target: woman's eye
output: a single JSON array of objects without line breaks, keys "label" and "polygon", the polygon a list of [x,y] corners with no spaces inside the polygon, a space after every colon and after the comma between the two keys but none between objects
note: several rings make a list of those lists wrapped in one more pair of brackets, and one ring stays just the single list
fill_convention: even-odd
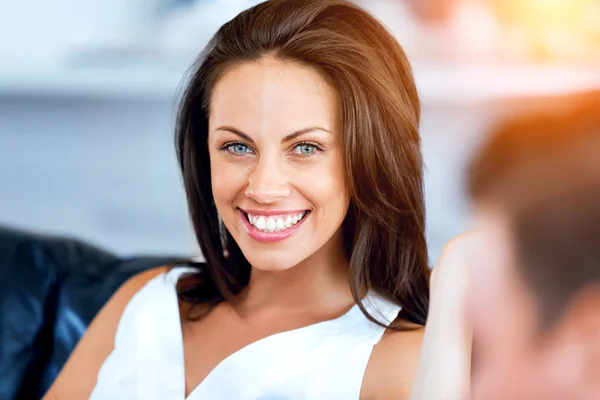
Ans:
[{"label": "woman's eye", "polygon": [[251,152],[251,150],[247,145],[240,143],[233,143],[229,145],[228,144],[227,149],[233,153],[238,154],[243,154]]},{"label": "woman's eye", "polygon": [[295,147],[294,150],[297,154],[304,155],[309,155],[313,153],[317,150],[317,147],[314,145],[306,143],[302,144],[300,144]]}]

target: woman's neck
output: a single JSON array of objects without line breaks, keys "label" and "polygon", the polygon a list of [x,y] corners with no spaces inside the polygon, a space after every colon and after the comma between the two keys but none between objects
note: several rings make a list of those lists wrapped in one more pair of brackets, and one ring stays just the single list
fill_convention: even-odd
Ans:
[{"label": "woman's neck", "polygon": [[239,310],[246,314],[285,310],[289,312],[319,309],[325,309],[344,307],[352,303],[353,299],[350,289],[350,281],[348,261],[340,244],[336,243],[329,243],[311,256],[293,267],[282,271],[262,271],[256,268],[252,269],[249,284],[239,297]]}]

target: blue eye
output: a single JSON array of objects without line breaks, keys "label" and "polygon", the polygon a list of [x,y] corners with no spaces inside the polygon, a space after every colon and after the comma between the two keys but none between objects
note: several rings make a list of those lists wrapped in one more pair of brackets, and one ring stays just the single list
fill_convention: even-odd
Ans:
[{"label": "blue eye", "polygon": [[244,154],[252,152],[250,148],[246,145],[242,143],[232,143],[226,146],[226,149],[235,154]]},{"label": "blue eye", "polygon": [[317,148],[315,145],[307,143],[301,143],[294,148],[295,152],[301,155],[309,155],[315,152],[316,152]]}]

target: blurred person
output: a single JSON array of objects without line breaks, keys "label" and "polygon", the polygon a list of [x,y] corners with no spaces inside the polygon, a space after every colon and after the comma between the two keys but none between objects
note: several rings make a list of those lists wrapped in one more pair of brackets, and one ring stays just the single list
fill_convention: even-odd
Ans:
[{"label": "blurred person", "polygon": [[558,98],[541,103],[521,117],[507,122],[497,129],[471,164],[469,182],[471,196],[475,203],[480,232],[472,298],[472,315],[474,326],[473,400],[600,399],[600,92],[589,94]]},{"label": "blurred person", "polygon": [[[166,398],[173,399],[408,399],[417,366],[434,366],[445,352],[421,351],[424,324],[446,313],[444,308],[433,307],[429,317],[429,272],[425,230],[421,144],[419,134],[420,104],[410,66],[400,45],[375,18],[357,6],[342,0],[272,0],[248,9],[220,28],[195,65],[180,105],[176,134],[177,152],[196,235],[206,262],[165,267],[138,275],[125,284],[97,316],[47,395],[48,399]],[[434,289],[438,304],[452,304],[454,282],[450,278],[453,266],[440,264]],[[454,337],[455,328],[434,323],[424,348]],[[447,375],[462,383],[470,370],[454,366]],[[418,386],[431,386],[438,375],[424,374]]]}]

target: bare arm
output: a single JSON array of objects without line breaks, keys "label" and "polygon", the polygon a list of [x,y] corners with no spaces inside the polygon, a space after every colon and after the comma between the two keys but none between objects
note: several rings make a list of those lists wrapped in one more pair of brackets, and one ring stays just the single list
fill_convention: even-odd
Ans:
[{"label": "bare arm", "polygon": [[404,331],[388,331],[374,348],[366,370],[361,391],[361,400],[405,400],[409,399],[418,364],[424,330],[421,326],[402,321],[402,328],[409,329]]},{"label": "bare arm", "polygon": [[477,233],[471,232],[453,239],[445,246],[438,262],[433,271],[431,282],[431,293],[429,313],[420,359],[411,400],[467,400],[470,395],[471,353],[472,343],[472,327],[468,317],[468,306],[467,298],[471,277],[472,262],[471,257],[473,250],[477,245]]},{"label": "bare arm", "polygon": [[131,299],[149,280],[166,271],[165,266],[140,273],[133,277],[121,286],[93,320],[86,332],[75,348],[59,375],[42,400],[70,399],[68,400],[88,399],[95,385],[100,367],[113,349],[116,331],[124,309]]}]

